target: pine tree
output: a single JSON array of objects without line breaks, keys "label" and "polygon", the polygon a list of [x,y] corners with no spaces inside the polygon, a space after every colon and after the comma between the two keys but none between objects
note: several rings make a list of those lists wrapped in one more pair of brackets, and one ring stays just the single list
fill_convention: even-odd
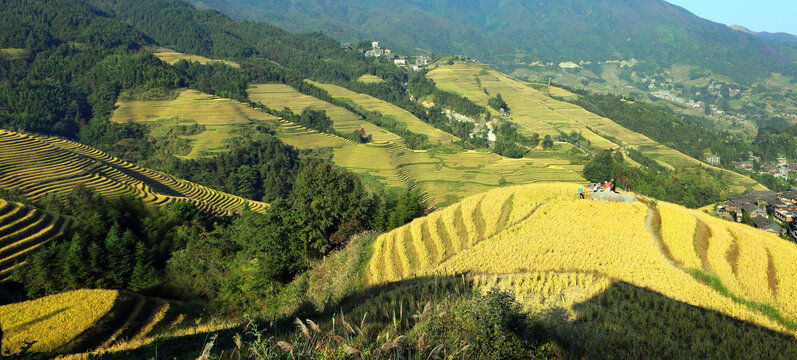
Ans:
[{"label": "pine tree", "polygon": [[63,268],[63,281],[67,289],[79,289],[86,281],[88,276],[83,251],[85,246],[85,242],[83,238],[79,233],[75,233],[72,239],[68,245],[67,251],[61,255],[63,258],[62,262]]},{"label": "pine tree", "polygon": [[133,269],[129,285],[129,289],[137,292],[152,289],[160,284],[160,279],[156,270],[152,264],[152,252],[142,243],[140,242],[136,244],[135,259],[136,257],[135,265]]},{"label": "pine tree", "polygon": [[[88,268],[91,278],[90,282],[94,284],[95,287],[100,288],[104,288],[107,282],[105,278],[107,274],[107,267],[105,253],[101,246],[98,243],[94,242],[88,246]],[[90,284],[88,280],[86,285]]]}]

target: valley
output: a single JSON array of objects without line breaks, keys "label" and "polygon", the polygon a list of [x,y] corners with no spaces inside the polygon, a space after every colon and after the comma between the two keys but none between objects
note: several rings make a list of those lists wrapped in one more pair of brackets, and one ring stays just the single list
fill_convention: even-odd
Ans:
[{"label": "valley", "polygon": [[[558,1],[533,3],[472,1],[461,4],[409,0],[361,2],[214,0],[7,0],[0,11],[0,101],[0,357],[11,359],[408,359],[797,359],[797,271],[791,265],[796,256],[790,161],[797,157],[797,125],[788,123],[794,109],[794,46],[770,35],[732,30],[665,2]],[[766,227],[767,213],[778,215],[779,230]]]}]

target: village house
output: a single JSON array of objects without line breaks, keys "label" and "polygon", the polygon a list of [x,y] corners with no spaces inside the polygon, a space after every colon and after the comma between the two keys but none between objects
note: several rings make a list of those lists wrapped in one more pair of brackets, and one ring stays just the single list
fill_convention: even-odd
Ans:
[{"label": "village house", "polygon": [[780,236],[783,229],[778,225],[773,223],[766,218],[762,217],[757,217],[753,219],[756,228],[763,230],[776,236]]},{"label": "village house", "polygon": [[382,49],[376,48],[365,52],[365,56],[368,57],[381,57],[384,53],[384,51]]},{"label": "village house", "polygon": [[741,212],[742,206],[747,205],[753,203],[754,199],[740,196],[738,197],[734,197],[725,202],[724,206],[724,210],[728,212],[738,213]]},{"label": "village house", "polygon": [[426,66],[430,64],[432,59],[431,58],[431,57],[425,55],[421,55],[416,58],[416,65],[421,66]]},{"label": "village house", "polygon": [[741,162],[732,162],[732,164],[735,168],[740,169],[748,170],[752,171],[753,167],[753,163],[750,161],[745,161]]},{"label": "village house", "polygon": [[774,212],[773,215],[774,218],[782,222],[787,223],[793,222],[794,219],[797,214],[793,212],[784,211],[780,211],[778,212]]},{"label": "village house", "polygon": [[793,190],[791,191],[785,192],[777,196],[778,200],[782,201],[782,202],[797,206],[797,190]]},{"label": "village house", "polygon": [[754,204],[746,204],[741,207],[741,213],[737,213],[737,217],[741,220],[741,215],[748,214],[751,218],[762,217],[766,217],[766,212],[758,206]]},{"label": "village house", "polygon": [[406,59],[394,59],[394,64],[400,66],[406,66],[407,64],[407,63]]},{"label": "village house", "polygon": [[713,165],[717,166],[721,165],[721,159],[719,156],[709,155],[711,156],[707,156],[707,163]]},{"label": "village house", "polygon": [[791,238],[795,241],[797,241],[797,222],[792,222],[789,224],[789,228],[788,233]]}]

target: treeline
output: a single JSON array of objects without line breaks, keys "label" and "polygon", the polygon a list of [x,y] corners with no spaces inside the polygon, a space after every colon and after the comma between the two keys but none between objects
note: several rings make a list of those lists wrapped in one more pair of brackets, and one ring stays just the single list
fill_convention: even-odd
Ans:
[{"label": "treeline", "polygon": [[700,125],[698,121],[692,117],[677,115],[668,110],[652,104],[630,101],[614,95],[591,94],[580,90],[572,90],[578,93],[578,97],[571,102],[601,116],[609,118],[626,128],[645,135],[658,142],[669,146],[697,159],[702,159],[708,153],[720,156],[725,164],[735,161],[748,160],[748,152],[752,152],[766,161],[774,161],[777,157],[797,158],[797,141],[794,136],[797,132],[797,124],[782,129],[762,127],[755,139],[751,142],[723,131],[709,129]]},{"label": "treeline", "polygon": [[592,160],[585,164],[583,172],[585,178],[591,182],[602,183],[614,179],[621,191],[631,191],[647,195],[660,200],[676,203],[692,208],[696,208],[723,200],[725,195],[729,191],[728,176],[719,171],[715,171],[698,167],[693,169],[674,172],[664,168],[637,151],[631,150],[629,154],[631,158],[648,167],[642,168],[626,163],[623,154],[618,151],[603,150]]}]

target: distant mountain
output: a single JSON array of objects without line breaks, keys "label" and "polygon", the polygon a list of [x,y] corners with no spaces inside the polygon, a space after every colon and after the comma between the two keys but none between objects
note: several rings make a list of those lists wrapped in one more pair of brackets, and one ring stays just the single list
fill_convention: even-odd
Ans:
[{"label": "distant mountain", "polygon": [[797,36],[788,33],[782,32],[773,33],[767,32],[755,32],[743,26],[739,25],[731,25],[730,28],[739,31],[745,32],[766,40],[779,42],[791,44],[797,44]]},{"label": "distant mountain", "polygon": [[294,31],[322,31],[342,40],[349,41],[368,39],[378,40],[401,51],[418,52],[454,53],[473,56],[507,71],[535,60],[556,62],[567,61],[594,61],[638,59],[657,67],[668,67],[674,64],[695,65],[743,83],[749,83],[772,72],[796,74],[797,49],[761,36],[735,31],[724,25],[702,19],[682,8],[660,0],[548,0],[534,1],[508,0],[368,0],[186,0],[201,8],[216,8],[238,18],[271,22]]}]

